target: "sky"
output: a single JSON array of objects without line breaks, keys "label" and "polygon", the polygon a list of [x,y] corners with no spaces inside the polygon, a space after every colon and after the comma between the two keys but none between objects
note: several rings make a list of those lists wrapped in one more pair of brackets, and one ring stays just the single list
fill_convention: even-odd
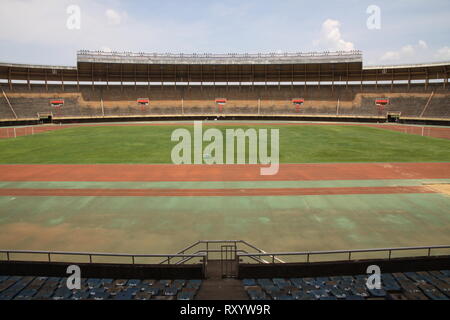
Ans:
[{"label": "sky", "polygon": [[291,0],[158,0],[0,0],[0,62],[72,66],[76,64],[76,52],[83,49],[89,50],[173,53],[235,53],[312,52],[344,50],[363,50],[363,65],[391,65],[450,61],[450,0],[319,0],[315,1]]}]

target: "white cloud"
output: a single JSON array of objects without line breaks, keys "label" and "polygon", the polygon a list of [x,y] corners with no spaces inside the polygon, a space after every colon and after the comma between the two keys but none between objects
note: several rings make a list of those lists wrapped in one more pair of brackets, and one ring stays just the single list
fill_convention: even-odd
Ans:
[{"label": "white cloud", "polygon": [[106,19],[107,17],[108,24],[113,25],[120,25],[125,17],[126,17],[126,13],[120,13],[115,10],[111,9],[107,9],[105,13]]},{"label": "white cloud", "polygon": [[380,59],[381,61],[390,62],[409,60],[423,56],[425,52],[428,48],[428,46],[424,40],[420,40],[417,45],[406,45],[402,47],[396,51],[388,51],[382,55]]},{"label": "white cloud", "polygon": [[420,40],[419,43],[419,47],[423,49],[428,49],[428,46],[426,42],[422,40]]},{"label": "white cloud", "polygon": [[322,24],[321,36],[319,40],[315,41],[314,45],[326,50],[337,51],[349,51],[355,49],[354,44],[351,42],[345,41],[342,37],[340,30],[341,23],[336,20],[328,19]]},{"label": "white cloud", "polygon": [[450,60],[450,47],[446,46],[437,51],[435,55],[435,58],[441,60]]}]

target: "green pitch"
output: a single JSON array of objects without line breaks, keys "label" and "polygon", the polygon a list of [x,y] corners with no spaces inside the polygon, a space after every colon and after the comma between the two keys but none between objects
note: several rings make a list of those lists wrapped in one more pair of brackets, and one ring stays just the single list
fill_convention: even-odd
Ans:
[{"label": "green pitch", "polygon": [[[180,126],[144,126],[84,126],[64,129],[10,139],[0,140],[0,164],[98,164],[113,163],[136,164],[156,164],[171,163],[171,150],[178,142],[171,142],[171,134],[175,129],[185,128],[193,132],[193,126],[186,125]],[[450,162],[450,140],[424,137],[369,127],[329,125],[286,126],[244,125],[235,126],[231,125],[217,126],[224,134],[226,129],[248,128],[263,129],[279,129],[280,141],[280,163],[361,162]],[[214,126],[209,125],[202,128],[206,130]]]}]

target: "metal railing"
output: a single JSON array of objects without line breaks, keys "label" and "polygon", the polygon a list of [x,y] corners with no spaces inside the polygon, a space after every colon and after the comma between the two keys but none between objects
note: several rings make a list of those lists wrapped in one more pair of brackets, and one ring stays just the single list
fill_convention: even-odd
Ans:
[{"label": "metal railing", "polygon": [[98,257],[113,257],[128,258],[131,260],[126,264],[136,264],[136,258],[166,258],[164,261],[168,264],[173,264],[173,260],[179,258],[202,258],[202,263],[206,264],[205,253],[177,254],[133,254],[111,253],[76,252],[52,251],[42,251],[20,250],[0,250],[0,253],[6,254],[6,261],[24,261],[22,260],[14,260],[11,256],[15,254],[28,255],[28,256],[35,255],[42,255],[46,256],[46,262],[55,262],[51,257],[58,256],[74,256],[89,257],[89,263],[94,263],[93,258]]},{"label": "metal railing", "polygon": [[[200,240],[176,253],[181,255],[186,253],[191,250],[195,250],[194,254],[206,254],[206,260],[209,260],[211,254],[216,253],[220,253],[223,251],[218,248],[213,248],[210,246],[216,245],[214,246],[228,245],[232,244],[236,249],[236,253],[247,254],[249,249],[256,250],[260,254],[265,256],[266,252],[247,242],[243,240]],[[252,259],[260,263],[269,263],[269,262],[259,257],[254,257],[248,256]],[[187,257],[180,260],[175,264],[182,264],[187,262],[193,258],[191,257]],[[284,261],[276,257],[272,257],[272,260],[280,263],[284,263]],[[167,262],[167,258],[160,263],[163,264]],[[267,256],[271,256],[269,253]]]},{"label": "metal railing", "polygon": [[263,253],[258,252],[254,253],[237,253],[238,259],[246,257],[251,259],[255,262],[255,258],[268,257],[272,257],[272,264],[279,259],[276,257],[289,256],[302,257],[306,256],[306,262],[310,264],[310,257],[320,255],[344,254],[348,255],[346,261],[352,261],[352,256],[356,253],[362,253],[385,252],[387,253],[387,259],[391,261],[393,252],[404,251],[422,250],[426,251],[426,255],[414,255],[410,257],[420,257],[424,256],[431,257],[432,250],[439,249],[449,249],[448,253],[450,256],[450,245],[440,245],[436,246],[430,246],[408,247],[385,248],[363,249],[342,250],[322,251],[289,252]]},{"label": "metal railing", "polygon": [[358,50],[344,51],[337,51],[329,52],[331,51],[317,52],[302,52],[290,53],[286,52],[258,53],[227,53],[223,54],[205,53],[194,53],[190,54],[182,53],[147,53],[141,52],[137,53],[129,52],[118,52],[114,51],[110,52],[98,51],[81,50],[76,53],[80,56],[88,56],[119,57],[133,57],[156,58],[194,58],[192,59],[201,58],[250,58],[293,57],[322,57],[345,56],[361,56],[363,52]]}]

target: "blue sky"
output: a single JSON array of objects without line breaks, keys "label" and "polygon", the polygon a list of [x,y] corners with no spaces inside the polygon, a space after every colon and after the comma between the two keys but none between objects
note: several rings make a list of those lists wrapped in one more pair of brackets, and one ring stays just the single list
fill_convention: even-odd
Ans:
[{"label": "blue sky", "polygon": [[[295,0],[219,0],[168,0],[164,1],[146,0],[0,0],[0,62],[64,65],[74,65],[76,61],[76,51],[81,49],[144,52],[226,53],[231,52],[299,52],[358,49],[363,51],[365,65],[398,64],[443,61],[450,61],[450,0],[394,0],[390,1],[360,0],[309,1]],[[366,24],[370,16],[366,10],[373,4],[380,9],[380,29],[369,29]],[[71,4],[80,9],[80,29],[67,29],[67,20],[73,17],[66,11]]]}]

